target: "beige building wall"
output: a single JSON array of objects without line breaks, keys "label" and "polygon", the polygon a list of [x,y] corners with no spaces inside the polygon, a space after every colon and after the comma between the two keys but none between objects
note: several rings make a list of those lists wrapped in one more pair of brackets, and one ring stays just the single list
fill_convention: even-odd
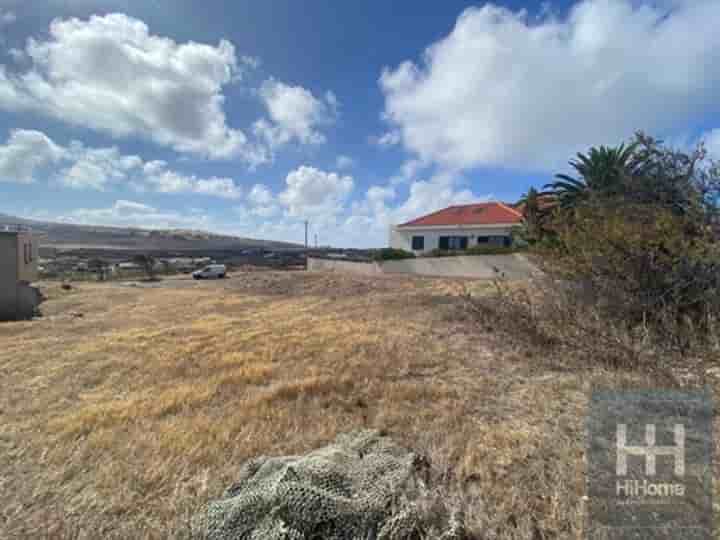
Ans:
[{"label": "beige building wall", "polygon": [[38,264],[39,250],[38,243],[29,232],[17,233],[17,280],[22,282],[29,283],[37,280],[38,276]]},{"label": "beige building wall", "polygon": [[18,264],[17,259],[18,233],[10,233],[0,232],[0,320],[15,319],[17,314],[18,294]]}]

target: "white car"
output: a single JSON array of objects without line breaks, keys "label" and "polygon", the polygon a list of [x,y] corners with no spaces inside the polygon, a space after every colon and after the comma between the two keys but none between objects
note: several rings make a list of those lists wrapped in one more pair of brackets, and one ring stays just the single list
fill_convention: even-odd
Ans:
[{"label": "white car", "polygon": [[200,279],[221,279],[226,277],[226,266],[219,264],[215,264],[207,266],[200,270],[196,271],[192,273],[193,278],[197,280]]}]

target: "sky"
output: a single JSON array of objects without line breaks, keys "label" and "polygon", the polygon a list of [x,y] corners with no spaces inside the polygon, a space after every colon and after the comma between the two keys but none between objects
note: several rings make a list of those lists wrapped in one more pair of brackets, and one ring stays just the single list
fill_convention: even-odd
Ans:
[{"label": "sky", "polygon": [[530,187],[549,183],[576,153],[593,145],[621,143],[640,130],[683,148],[704,141],[711,155],[720,156],[720,3],[716,0],[620,0],[463,2],[291,0],[0,0],[0,212],[30,218],[87,224],[206,230],[255,238],[303,241],[305,219],[310,222],[311,242],[344,247],[375,247],[387,245],[388,227],[452,204],[491,200],[514,202]]}]

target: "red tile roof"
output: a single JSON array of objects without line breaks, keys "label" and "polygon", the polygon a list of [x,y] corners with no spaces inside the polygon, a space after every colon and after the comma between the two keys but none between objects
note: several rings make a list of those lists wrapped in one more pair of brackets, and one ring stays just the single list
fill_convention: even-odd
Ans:
[{"label": "red tile roof", "polygon": [[465,205],[455,205],[401,224],[399,227],[424,226],[473,225],[514,224],[520,224],[524,216],[516,210],[500,202],[488,202]]},{"label": "red tile roof", "polygon": [[[538,206],[539,210],[550,210],[557,206],[557,200],[555,196],[551,194],[538,194]],[[523,201],[513,205],[513,208],[524,215],[525,215],[526,205]]]}]

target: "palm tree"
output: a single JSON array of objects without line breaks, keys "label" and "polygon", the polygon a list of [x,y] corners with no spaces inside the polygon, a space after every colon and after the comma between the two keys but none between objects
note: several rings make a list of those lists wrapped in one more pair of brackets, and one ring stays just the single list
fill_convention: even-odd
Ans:
[{"label": "palm tree", "polygon": [[532,186],[524,196],[518,202],[518,207],[522,208],[522,212],[524,216],[527,233],[530,239],[534,239],[538,236],[541,211],[539,201],[539,192]]},{"label": "palm tree", "polygon": [[554,194],[540,192],[532,186],[520,199],[515,207],[524,215],[524,231],[525,239],[531,243],[541,240],[548,232],[547,226],[557,205],[557,201]]},{"label": "palm tree", "polygon": [[543,194],[555,196],[560,207],[565,209],[572,208],[594,195],[612,196],[622,193],[625,180],[638,165],[635,155],[637,144],[632,144],[628,146],[622,144],[617,147],[592,147],[587,155],[578,152],[577,159],[569,161],[570,166],[576,171],[578,179],[564,174],[556,174],[556,181],[545,185]]}]

